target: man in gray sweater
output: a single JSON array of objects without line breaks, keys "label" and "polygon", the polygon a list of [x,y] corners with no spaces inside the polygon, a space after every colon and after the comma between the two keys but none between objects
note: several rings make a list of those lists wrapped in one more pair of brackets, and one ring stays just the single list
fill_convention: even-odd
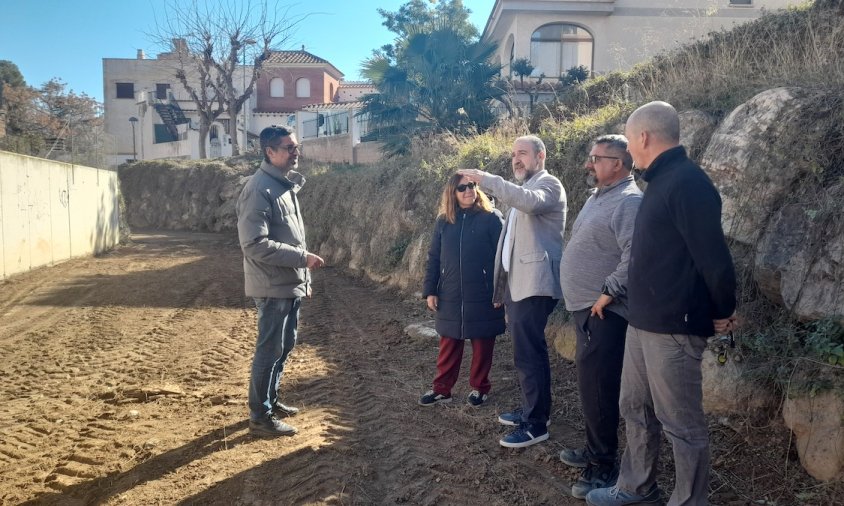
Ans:
[{"label": "man in gray sweater", "polygon": [[596,139],[585,164],[589,184],[595,187],[576,219],[563,255],[560,275],[566,309],[572,312],[577,336],[576,360],[578,381],[586,432],[585,448],[563,450],[559,456],[564,463],[583,469],[580,478],[572,487],[572,496],[583,499],[592,489],[613,486],[618,475],[617,454],[618,449],[619,397],[627,320],[626,294],[627,270],[634,224],[642,195],[631,174],[632,160],[627,150],[627,139],[620,135],[606,135]]}]

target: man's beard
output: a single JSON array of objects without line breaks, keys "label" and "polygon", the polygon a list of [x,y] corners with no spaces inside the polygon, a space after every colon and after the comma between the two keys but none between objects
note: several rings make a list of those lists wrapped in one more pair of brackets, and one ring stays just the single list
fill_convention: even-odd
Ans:
[{"label": "man's beard", "polygon": [[514,171],[514,177],[518,183],[523,183],[531,178],[539,170],[531,170],[527,167],[523,167],[522,172],[523,175],[521,177],[516,173]]},{"label": "man's beard", "polygon": [[593,172],[588,172],[586,178],[585,178],[587,185],[591,188],[596,187],[598,186],[598,182],[596,174]]}]

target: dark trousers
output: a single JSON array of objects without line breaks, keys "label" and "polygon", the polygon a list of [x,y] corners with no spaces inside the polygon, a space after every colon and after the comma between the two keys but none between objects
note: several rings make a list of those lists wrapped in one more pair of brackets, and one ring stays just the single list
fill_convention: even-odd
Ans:
[{"label": "dark trousers", "polygon": [[513,339],[514,365],[518,373],[522,396],[523,422],[544,427],[550,416],[551,406],[550,367],[547,344],[545,337],[545,328],[550,314],[559,300],[544,296],[529,297],[516,302],[512,301],[508,290],[505,296],[505,306],[510,332]]},{"label": "dark trousers", "polygon": [[626,319],[610,311],[604,310],[604,319],[590,315],[591,308],[573,312],[577,338],[576,363],[577,376],[586,432],[587,449],[592,461],[600,463],[614,463],[617,457],[618,445],[619,399],[625,340],[628,323]]},{"label": "dark trousers", "polygon": [[[449,395],[458,378],[464,349],[464,340],[442,336],[440,340],[439,353],[437,361],[437,375],[433,382],[433,391],[438,394]],[[488,377],[492,363],[495,337],[486,339],[472,339],[472,357],[469,383],[472,388],[483,394],[488,393],[492,387]]]}]

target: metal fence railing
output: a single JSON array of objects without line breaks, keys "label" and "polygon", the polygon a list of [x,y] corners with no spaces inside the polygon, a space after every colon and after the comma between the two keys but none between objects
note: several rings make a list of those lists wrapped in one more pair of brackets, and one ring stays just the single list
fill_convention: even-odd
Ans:
[{"label": "metal fence railing", "polygon": [[324,115],[320,113],[316,119],[303,121],[303,127],[302,138],[305,139],[340,135],[349,133],[350,124],[348,111],[337,113]]}]

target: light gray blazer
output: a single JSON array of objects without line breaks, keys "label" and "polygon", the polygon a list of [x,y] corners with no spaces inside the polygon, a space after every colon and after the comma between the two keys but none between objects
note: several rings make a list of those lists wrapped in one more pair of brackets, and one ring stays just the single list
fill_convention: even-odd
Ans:
[{"label": "light gray blazer", "polygon": [[[549,296],[559,300],[562,296],[559,280],[567,206],[565,191],[560,180],[542,169],[521,186],[511,183],[496,175],[486,174],[480,186],[493,195],[500,202],[511,208],[499,238],[496,255],[493,303],[503,302],[505,290],[509,285],[511,300],[518,301],[533,296]],[[502,268],[502,254],[506,232],[511,220],[513,224],[510,247],[512,254],[508,273]]]}]

